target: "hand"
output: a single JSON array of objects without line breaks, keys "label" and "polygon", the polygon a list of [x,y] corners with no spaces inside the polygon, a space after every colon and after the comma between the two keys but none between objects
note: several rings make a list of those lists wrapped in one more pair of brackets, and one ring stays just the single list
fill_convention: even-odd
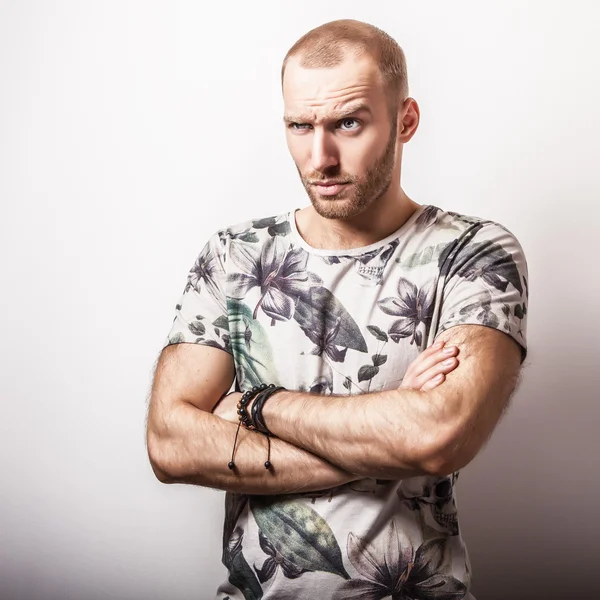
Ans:
[{"label": "hand", "polygon": [[242,396],[242,394],[238,392],[232,392],[222,397],[220,401],[215,406],[212,411],[213,414],[223,419],[237,424],[239,420],[238,410],[237,405]]},{"label": "hand", "polygon": [[400,388],[408,388],[423,391],[428,391],[433,389],[441,384],[445,381],[445,376],[452,371],[458,366],[459,362],[456,357],[459,353],[457,346],[445,346],[445,341],[442,340],[437,342],[421,353],[408,367]]}]

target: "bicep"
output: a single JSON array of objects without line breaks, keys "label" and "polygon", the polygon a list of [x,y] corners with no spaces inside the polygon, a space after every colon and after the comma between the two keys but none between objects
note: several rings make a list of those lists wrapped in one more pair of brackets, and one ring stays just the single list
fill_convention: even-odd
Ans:
[{"label": "bicep", "polygon": [[210,412],[219,400],[230,388],[234,379],[234,362],[231,353],[207,345],[190,343],[178,343],[165,347],[160,356],[154,377],[150,401],[150,416],[154,413],[167,409],[177,402],[186,402],[202,410]]},{"label": "bicep", "polygon": [[437,336],[435,341],[444,340],[447,346],[456,345],[459,349],[459,365],[456,370],[447,376],[448,382],[456,388],[456,392],[462,390],[480,396],[485,395],[494,389],[512,390],[520,371],[521,357],[521,346],[509,335],[499,330],[481,325],[470,325],[457,325],[445,330]]}]

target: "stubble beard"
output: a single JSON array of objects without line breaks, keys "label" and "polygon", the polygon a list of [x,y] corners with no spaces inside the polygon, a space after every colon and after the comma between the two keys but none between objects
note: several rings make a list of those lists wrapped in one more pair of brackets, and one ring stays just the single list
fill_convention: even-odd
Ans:
[{"label": "stubble beard", "polygon": [[[300,177],[315,210],[322,218],[346,220],[356,217],[378,201],[387,191],[391,184],[393,177],[397,131],[397,123],[393,121],[387,145],[382,154],[369,169],[362,179],[343,172],[337,166],[325,172],[314,172],[304,177],[298,168]],[[351,184],[338,193],[330,196],[321,196],[309,182],[329,179],[334,178],[340,181],[347,181]]]}]

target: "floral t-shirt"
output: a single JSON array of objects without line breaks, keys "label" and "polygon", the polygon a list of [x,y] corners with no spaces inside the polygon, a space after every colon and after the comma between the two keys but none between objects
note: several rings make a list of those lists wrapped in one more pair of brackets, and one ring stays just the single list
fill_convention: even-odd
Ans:
[{"label": "floral t-shirt", "polygon": [[[497,223],[442,210],[434,206],[421,206],[399,230],[377,243],[357,249],[338,251],[313,249],[298,235],[293,212],[237,225],[217,232],[206,244],[191,270],[166,345],[185,342],[209,345],[233,354],[236,371],[236,388],[242,391],[264,382],[320,394],[353,395],[398,387],[409,364],[442,332],[456,325],[475,324],[497,329],[512,337],[526,354],[527,270],[524,254],[513,234]],[[217,590],[218,599],[381,599],[387,597],[430,600],[471,599],[469,559],[460,534],[454,490],[458,472],[444,477],[423,476],[394,481],[366,479],[320,492],[277,496],[252,496],[227,493],[222,557],[229,577]]]}]

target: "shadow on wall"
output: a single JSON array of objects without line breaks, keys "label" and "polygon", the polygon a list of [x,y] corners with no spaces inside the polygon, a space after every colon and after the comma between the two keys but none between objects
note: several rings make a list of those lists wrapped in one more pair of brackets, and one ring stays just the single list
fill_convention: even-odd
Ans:
[{"label": "shadow on wall", "polygon": [[544,224],[545,228],[533,241],[537,248],[531,248],[521,240],[528,256],[543,257],[543,262],[529,263],[531,297],[528,329],[529,349],[521,384],[504,419],[494,434],[487,448],[462,473],[457,485],[457,499],[460,510],[462,534],[469,550],[473,571],[473,592],[478,600],[562,600],[575,597],[600,598],[600,580],[597,563],[600,553],[600,527],[597,515],[597,500],[600,496],[597,458],[600,453],[596,429],[600,419],[600,406],[597,382],[600,319],[590,320],[590,315],[598,314],[591,304],[596,300],[588,288],[590,272],[585,273],[583,260],[566,265],[559,255],[569,243],[563,226]]}]

